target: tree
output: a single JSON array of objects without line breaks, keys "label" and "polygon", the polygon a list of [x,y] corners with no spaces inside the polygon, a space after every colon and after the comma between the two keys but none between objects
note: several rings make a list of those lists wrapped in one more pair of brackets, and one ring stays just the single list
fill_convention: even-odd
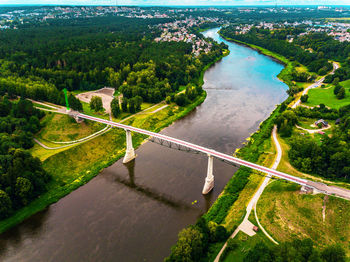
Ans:
[{"label": "tree", "polygon": [[308,102],[307,101],[308,99],[308,95],[306,94],[307,95],[302,95],[300,99],[302,103]]},{"label": "tree", "polygon": [[136,112],[135,105],[135,98],[132,98],[128,100],[129,103],[128,108],[130,113],[134,113]]},{"label": "tree", "polygon": [[27,205],[31,197],[32,192],[33,188],[32,183],[26,178],[21,177],[17,177],[16,182],[15,189],[16,195],[20,201],[23,205]]},{"label": "tree", "polygon": [[7,193],[2,190],[0,190],[0,217],[1,219],[5,218],[9,216],[12,210],[12,204],[11,200],[7,194]]},{"label": "tree", "polygon": [[175,103],[180,106],[186,106],[184,105],[188,104],[188,100],[185,94],[181,93],[181,94],[175,96]]},{"label": "tree", "polygon": [[340,90],[342,87],[342,86],[338,84],[336,85],[335,86],[333,93],[334,91],[334,95],[337,95]]},{"label": "tree", "polygon": [[133,99],[135,99],[135,109],[136,111],[140,111],[141,110],[141,106],[143,102],[143,100],[141,96],[137,96]]},{"label": "tree", "polygon": [[93,96],[90,101],[90,108],[96,112],[101,111],[103,108],[102,98],[98,96]]},{"label": "tree", "polygon": [[182,230],[181,230],[178,236],[178,240],[176,245],[172,248],[172,252],[169,258],[164,261],[171,262],[169,261],[183,262],[181,261],[192,262],[199,261],[202,255],[203,249],[203,234],[197,229],[193,226],[191,226]]},{"label": "tree", "polygon": [[125,112],[129,111],[128,110],[128,99],[125,97],[123,97],[122,103],[121,108],[122,106],[122,111]]},{"label": "tree", "polygon": [[275,260],[273,259],[274,257],[272,251],[262,242],[260,242],[253,247],[247,254],[244,259],[245,262],[269,262]]},{"label": "tree", "polygon": [[73,109],[78,111],[82,111],[83,109],[82,104],[79,99],[78,99],[73,95],[70,93],[68,97],[68,100],[69,106]]},{"label": "tree", "polygon": [[342,248],[338,245],[333,245],[326,248],[322,251],[321,256],[324,261],[331,262],[345,262],[346,260],[346,255],[344,249]]},{"label": "tree", "polygon": [[336,96],[338,100],[339,99],[340,101],[340,99],[344,99],[345,97],[345,89],[343,86],[339,91]]},{"label": "tree", "polygon": [[114,117],[117,118],[120,114],[120,109],[119,102],[118,98],[115,97],[111,102],[111,111]]}]

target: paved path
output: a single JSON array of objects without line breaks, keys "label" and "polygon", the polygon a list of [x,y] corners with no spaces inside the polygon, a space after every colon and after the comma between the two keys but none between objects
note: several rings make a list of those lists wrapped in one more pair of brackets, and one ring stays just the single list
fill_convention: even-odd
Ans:
[{"label": "paved path", "polygon": [[301,127],[297,125],[296,126],[297,128],[302,130],[306,131],[311,134],[321,131],[326,130],[332,127],[330,126],[332,125],[329,125],[326,127],[318,129],[306,129]]},{"label": "paved path", "polygon": [[[302,95],[306,95],[310,89],[315,88],[321,85],[323,82],[325,78],[325,76],[323,77],[317,81],[306,88],[302,93]],[[335,70],[339,68],[339,64],[335,62],[333,62],[333,70],[328,74],[334,74]],[[292,108],[295,108],[301,104],[300,97],[292,106]]]},{"label": "paved path", "polygon": [[155,113],[160,111],[169,106],[170,105],[165,105],[153,111],[152,113]]},{"label": "paved path", "polygon": [[[37,139],[34,138],[34,141],[38,144],[44,148],[48,150],[52,150],[64,148],[78,144],[88,141],[105,133],[111,130],[113,128],[109,125],[108,124],[105,128],[90,135],[86,137],[77,140],[61,142],[57,141],[49,141],[56,144],[67,144],[63,146],[53,147],[51,147],[47,146]],[[68,113],[64,107],[58,106],[48,105],[48,104],[33,100],[31,100],[32,102],[55,109],[55,110],[48,109],[37,107],[37,108],[41,110],[46,111],[57,113],[68,114]],[[119,121],[119,123],[122,123],[135,116],[135,115],[142,114],[159,105],[165,102],[161,102],[159,103],[154,105],[144,110],[130,116]],[[160,108],[156,109],[155,111],[151,112],[152,114],[162,110],[168,106],[169,105],[165,105]],[[109,115],[111,121],[111,112]]]},{"label": "paved path", "polygon": [[[249,217],[251,212],[253,208],[256,210],[256,204],[257,202],[271,178],[271,174],[268,174],[248,204],[246,210],[246,214],[242,222],[230,237],[230,238],[234,238],[239,231],[241,231],[245,233],[250,236],[252,236],[256,234],[254,230],[253,229],[254,225],[249,221]],[[275,170],[278,166],[282,157],[282,149],[278,141],[277,136],[277,126],[275,125],[272,132],[272,136],[277,150],[277,155],[273,164],[271,168]],[[227,242],[226,242],[215,259],[214,262],[219,262],[219,259],[222,253],[226,247],[227,246]],[[268,238],[277,243],[261,226],[259,222],[259,225],[262,230]]]}]

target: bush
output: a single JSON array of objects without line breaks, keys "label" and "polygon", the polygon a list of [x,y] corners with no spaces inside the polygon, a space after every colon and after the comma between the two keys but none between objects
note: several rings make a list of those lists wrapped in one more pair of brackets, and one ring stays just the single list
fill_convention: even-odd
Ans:
[{"label": "bush", "polygon": [[101,111],[103,108],[102,98],[97,96],[93,96],[90,101],[90,108],[96,112]]},{"label": "bush", "polygon": [[334,91],[334,95],[337,95],[341,88],[342,88],[338,83],[335,87],[333,93]]},{"label": "bush", "polygon": [[171,103],[171,96],[167,96],[165,100],[166,103],[169,104]]},{"label": "bush", "polygon": [[179,106],[184,106],[188,104],[189,102],[185,94],[181,93],[181,94],[175,96],[175,103]]},{"label": "bush", "polygon": [[306,94],[307,95],[302,95],[300,99],[302,103],[308,102],[307,101],[308,99],[308,95]]},{"label": "bush", "polygon": [[344,99],[345,97],[345,89],[343,86],[339,91],[336,96],[338,100],[339,99],[340,101],[340,99]]}]

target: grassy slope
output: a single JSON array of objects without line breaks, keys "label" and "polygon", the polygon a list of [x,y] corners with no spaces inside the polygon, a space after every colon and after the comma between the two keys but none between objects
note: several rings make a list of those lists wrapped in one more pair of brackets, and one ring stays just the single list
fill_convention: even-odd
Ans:
[{"label": "grassy slope", "polygon": [[[43,164],[45,169],[53,175],[53,179],[48,186],[48,191],[35,200],[27,206],[19,210],[12,216],[6,219],[0,221],[0,233],[1,233],[23,221],[27,218],[51,204],[56,202],[63,197],[89,181],[94,177],[104,168],[108,167],[122,157],[125,151],[125,135],[123,130],[114,129],[113,130],[87,142],[71,147],[67,149],[57,150],[56,154],[48,156]],[[194,102],[183,108],[175,106],[168,107],[148,117],[137,115],[136,122],[134,117],[124,123],[157,132],[166,127],[178,119],[185,116],[206,99],[206,91],[203,95],[199,96]],[[146,137],[139,134],[133,134],[133,140],[134,148],[138,148]],[[203,80],[204,72],[212,65],[218,61],[224,56],[230,54],[226,51],[223,56],[218,58],[203,69],[198,80],[198,84],[203,84]],[[41,149],[44,156],[48,150]]]},{"label": "grassy slope", "polygon": [[96,122],[86,121],[80,124],[76,123],[75,120],[67,115],[60,114],[48,113],[41,122],[46,127],[37,135],[40,139],[50,141],[70,141],[79,139],[85,137],[94,133],[104,128],[105,126],[101,124]]},{"label": "grassy slope", "polygon": [[338,109],[343,106],[350,104],[350,80],[340,82],[340,84],[344,87],[346,91],[345,94],[345,98],[340,100],[336,98],[336,97],[333,92],[334,90],[334,86],[330,85],[325,88],[317,87],[319,88],[312,89],[308,91],[309,98],[305,105],[312,106],[316,106],[320,104],[324,104],[329,107],[333,108]]},{"label": "grassy slope", "polygon": [[286,241],[295,238],[311,238],[318,246],[322,247],[326,245],[338,243],[344,247],[348,255],[350,255],[350,225],[348,222],[350,219],[350,202],[339,198],[330,197],[326,203],[325,218],[323,222],[322,209],[325,195],[303,195],[299,193],[300,186],[280,181],[275,181],[266,188],[257,205],[257,211],[260,222],[271,235],[278,241]]}]

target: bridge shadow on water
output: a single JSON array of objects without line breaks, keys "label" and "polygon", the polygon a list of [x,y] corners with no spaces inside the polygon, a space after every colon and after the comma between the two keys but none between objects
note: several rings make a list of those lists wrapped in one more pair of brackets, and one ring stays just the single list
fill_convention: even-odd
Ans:
[{"label": "bridge shadow on water", "polygon": [[[130,189],[147,197],[162,203],[173,208],[178,209],[188,210],[193,209],[197,209],[196,207],[190,204],[183,202],[185,201],[178,200],[171,196],[157,191],[157,190],[150,188],[144,185],[138,185],[135,181],[135,159],[126,164],[122,164],[127,168],[128,172],[128,179],[122,177],[117,175],[108,176],[116,182],[122,184]],[[210,201],[205,207],[210,207]],[[209,195],[206,197],[211,197]]]}]

